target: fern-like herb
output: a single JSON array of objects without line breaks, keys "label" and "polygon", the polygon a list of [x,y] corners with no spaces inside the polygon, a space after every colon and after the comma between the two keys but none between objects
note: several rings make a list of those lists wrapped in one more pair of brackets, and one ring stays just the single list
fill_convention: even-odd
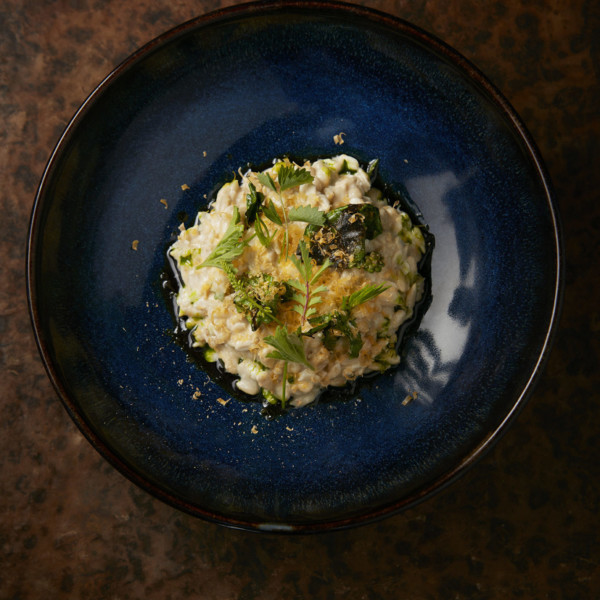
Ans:
[{"label": "fern-like herb", "polygon": [[227,229],[223,237],[207,258],[198,267],[215,267],[223,269],[223,264],[228,263],[241,255],[248,244],[250,240],[243,240],[244,226],[240,221],[240,217],[238,208],[234,206],[233,215]]},{"label": "fern-like herb", "polygon": [[291,260],[300,274],[300,281],[292,280],[287,283],[295,289],[292,299],[296,304],[293,309],[301,315],[301,327],[316,312],[315,305],[322,301],[320,294],[328,289],[324,286],[313,287],[318,280],[324,273],[331,263],[327,258],[314,274],[313,271],[313,265],[305,242],[301,239],[299,246],[301,257],[301,261],[295,256],[291,256]]},{"label": "fern-like herb", "polygon": [[289,254],[289,220],[285,204],[282,193],[287,190],[313,181],[313,177],[306,169],[280,163],[277,170],[277,185],[269,173],[261,173],[257,174],[258,181],[268,189],[275,193],[281,206],[283,217],[282,223],[284,228],[284,236],[283,245],[284,251],[283,256],[286,261]]},{"label": "fern-like herb", "polygon": [[360,289],[354,292],[348,296],[344,296],[342,300],[341,309],[349,313],[354,308],[366,302],[384,292],[389,287],[384,284],[375,285],[371,284],[367,284]]}]

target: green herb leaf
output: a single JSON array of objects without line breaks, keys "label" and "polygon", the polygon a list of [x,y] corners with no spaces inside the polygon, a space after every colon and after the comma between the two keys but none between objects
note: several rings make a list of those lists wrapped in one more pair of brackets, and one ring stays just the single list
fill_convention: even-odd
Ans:
[{"label": "green herb leaf", "polygon": [[277,193],[277,189],[275,184],[270,174],[268,173],[257,173],[257,177],[260,183],[274,192]]},{"label": "green herb leaf", "polygon": [[313,180],[313,176],[306,169],[297,167],[290,165],[283,164],[279,167],[278,174],[278,179],[280,191],[282,191],[307,183],[311,183]]},{"label": "green herb leaf", "polygon": [[290,221],[299,221],[308,223],[317,226],[322,226],[325,222],[325,213],[311,206],[302,206],[290,209],[288,216]]},{"label": "green herb leaf", "polygon": [[349,296],[343,296],[341,309],[349,312],[349,311],[373,298],[387,290],[389,286],[382,284],[377,285],[367,284],[360,289],[354,292]]},{"label": "green herb leaf", "polygon": [[373,183],[376,178],[378,173],[379,163],[380,162],[378,158],[377,158],[370,161],[367,167],[367,171],[366,172],[370,179],[371,183]]},{"label": "green herb leaf", "polygon": [[314,372],[314,368],[307,359],[305,354],[304,347],[301,337],[295,334],[290,334],[285,326],[278,326],[274,336],[265,336],[264,341],[275,348],[275,351],[268,354],[269,357],[281,360],[303,364]]},{"label": "green herb leaf", "polygon": [[280,218],[272,201],[268,200],[270,201],[263,206],[263,214],[270,220],[274,223],[280,226],[283,224],[281,218]]},{"label": "green herb leaf", "polygon": [[252,225],[256,218],[259,212],[264,198],[263,194],[257,191],[253,183],[249,183],[249,192],[246,197],[246,204],[247,208],[245,217],[248,225]]},{"label": "green herb leaf", "polygon": [[314,305],[322,301],[321,297],[316,295],[327,290],[326,286],[320,286],[315,289],[311,288],[323,274],[330,264],[327,259],[315,273],[312,272],[313,265],[305,242],[302,239],[299,244],[299,248],[301,256],[301,262],[296,256],[292,256],[291,260],[300,274],[301,282],[295,280],[287,282],[299,292],[292,295],[292,300],[296,302],[299,306],[294,308],[301,316],[301,323],[303,326],[307,319],[313,315],[316,311]]},{"label": "green herb leaf", "polygon": [[[283,216],[282,223],[284,230],[282,259],[287,260],[289,248],[289,229],[288,216],[282,194],[283,191],[299,185],[313,181],[313,176],[303,168],[299,168],[295,166],[279,163],[275,168],[277,172],[278,187],[269,173],[267,172],[257,174],[258,181],[273,192],[277,194],[281,207]],[[274,209],[271,212],[264,211],[265,216],[272,220]]]},{"label": "green herb leaf", "polygon": [[349,296],[345,296],[342,301],[341,310],[309,319],[312,328],[303,335],[311,336],[318,332],[323,331],[323,343],[330,352],[334,349],[339,339],[345,338],[349,346],[349,357],[354,358],[358,357],[363,344],[362,336],[351,316],[351,310],[377,296],[388,288],[384,284],[376,285],[368,284]]},{"label": "green herb leaf", "polygon": [[259,215],[256,219],[254,226],[256,236],[260,242],[264,247],[269,248],[277,232],[276,231],[270,234],[266,225]]},{"label": "green herb leaf", "polygon": [[223,237],[204,262],[199,265],[201,267],[214,267],[223,268],[223,264],[230,262],[242,254],[249,240],[244,241],[242,238],[244,231],[244,226],[240,221],[240,217],[238,208],[234,206],[233,216]]}]

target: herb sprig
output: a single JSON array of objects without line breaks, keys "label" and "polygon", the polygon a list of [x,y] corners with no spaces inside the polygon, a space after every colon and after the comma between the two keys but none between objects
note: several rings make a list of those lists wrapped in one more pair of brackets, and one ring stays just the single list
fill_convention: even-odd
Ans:
[{"label": "herb sprig", "polygon": [[244,226],[240,219],[239,209],[234,207],[232,218],[224,235],[208,257],[199,267],[215,267],[224,271],[236,293],[237,305],[250,307],[249,320],[252,324],[276,322],[281,325],[281,321],[275,316],[272,306],[264,305],[257,301],[248,290],[231,261],[240,256],[248,245],[253,236],[247,239],[243,239],[244,231]]},{"label": "herb sprig", "polygon": [[317,287],[313,287],[318,280],[322,277],[325,271],[331,265],[327,258],[314,274],[313,271],[313,265],[305,242],[301,239],[299,246],[301,257],[301,261],[295,256],[291,256],[291,260],[300,274],[300,281],[296,280],[288,281],[288,284],[295,289],[292,299],[296,304],[293,309],[301,315],[301,327],[316,311],[314,306],[322,301],[320,293],[327,291],[327,287],[322,285]]},{"label": "herb sprig", "polygon": [[[257,238],[264,247],[269,248],[277,232],[270,234],[266,224],[261,217],[261,213],[265,215],[265,208],[263,205],[264,199],[264,195],[256,190],[254,184],[249,182],[249,192],[246,197],[247,210],[246,211],[246,221],[250,227],[254,225],[255,234]],[[279,219],[278,214],[276,219]]]},{"label": "herb sprig", "polygon": [[282,408],[285,408],[288,362],[294,362],[299,363],[314,371],[314,368],[306,357],[302,339],[298,334],[288,332],[287,327],[283,326],[278,326],[274,336],[266,336],[263,340],[276,349],[269,353],[268,357],[284,361],[282,383],[282,389],[281,400]]},{"label": "herb sprig", "polygon": [[250,240],[243,240],[244,226],[240,220],[239,209],[234,205],[233,214],[227,229],[223,237],[206,259],[198,266],[203,267],[215,267],[223,269],[223,264],[230,262],[241,255],[248,244]]},{"label": "herb sprig", "polygon": [[387,290],[388,286],[384,284],[374,285],[369,283],[348,296],[343,297],[340,310],[313,318],[309,321],[313,327],[303,335],[313,335],[322,330],[324,336],[323,343],[330,351],[334,348],[339,338],[345,338],[349,345],[349,357],[357,358],[363,345],[362,337],[352,316],[352,310],[360,305],[365,303]]},{"label": "herb sprig", "polygon": [[311,183],[314,178],[306,169],[281,163],[277,167],[277,184],[273,179],[270,174],[266,172],[257,174],[258,181],[268,189],[275,193],[281,206],[283,217],[282,223],[284,228],[284,236],[283,245],[284,251],[283,256],[286,261],[289,254],[289,223],[290,219],[288,215],[283,197],[283,192],[290,189],[306,183]]}]

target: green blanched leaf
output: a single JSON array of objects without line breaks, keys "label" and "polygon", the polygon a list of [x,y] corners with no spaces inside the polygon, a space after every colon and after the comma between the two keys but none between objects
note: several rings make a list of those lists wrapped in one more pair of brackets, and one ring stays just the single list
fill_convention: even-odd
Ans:
[{"label": "green blanched leaf", "polygon": [[278,179],[280,191],[283,191],[306,183],[310,183],[313,181],[313,177],[306,169],[295,167],[296,166],[282,164],[279,168],[278,173]]},{"label": "green blanched leaf", "polygon": [[204,262],[199,267],[214,267],[223,268],[223,264],[230,262],[241,255],[249,242],[242,239],[244,231],[244,226],[240,221],[240,217],[238,208],[234,206],[233,216],[223,237]]},{"label": "green blanched leaf", "polygon": [[192,254],[191,252],[185,255],[179,257],[179,264],[181,265],[192,266]]},{"label": "green blanched leaf", "polygon": [[246,221],[249,226],[253,224],[261,208],[262,203],[264,199],[264,195],[256,190],[255,186],[251,183],[249,183],[249,192],[246,197]]},{"label": "green blanched leaf", "polygon": [[350,167],[349,167],[348,163],[346,159],[345,158],[340,169],[339,173],[340,175],[347,174],[354,174],[358,171],[357,170]]},{"label": "green blanched leaf", "polygon": [[296,221],[305,222],[317,226],[322,226],[325,222],[325,213],[311,206],[300,206],[289,210],[289,221]]},{"label": "green blanched leaf", "polygon": [[[338,268],[362,268],[366,257],[366,240],[373,239],[382,233],[383,229],[378,208],[368,203],[362,204],[351,204],[342,206],[325,213],[325,223],[322,227],[311,224],[307,225],[304,234],[310,241],[310,255],[319,265],[326,257]],[[370,271],[380,270],[379,262],[374,257],[364,265]]]},{"label": "green blanched leaf", "polygon": [[376,178],[378,173],[379,163],[380,162],[378,158],[377,158],[370,161],[367,167],[367,174],[369,177],[372,184]]},{"label": "green blanched leaf", "polygon": [[264,341],[275,348],[275,351],[268,354],[269,357],[284,361],[300,363],[314,371],[314,368],[307,359],[305,354],[304,347],[302,340],[297,334],[290,334],[285,326],[278,326],[274,336],[265,336]]}]

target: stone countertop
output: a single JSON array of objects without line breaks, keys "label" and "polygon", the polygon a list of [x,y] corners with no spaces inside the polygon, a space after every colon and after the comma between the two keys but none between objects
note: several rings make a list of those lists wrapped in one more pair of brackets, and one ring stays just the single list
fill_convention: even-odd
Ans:
[{"label": "stone countertop", "polygon": [[400,16],[440,37],[473,61],[498,87],[518,111],[539,146],[554,185],[563,220],[567,269],[563,316],[549,362],[531,400],[501,442],[458,481],[428,501],[383,521],[349,530],[312,536],[285,537],[236,531],[194,519],[148,496],[112,468],[81,435],[58,399],[44,371],[30,327],[25,290],[25,258],[28,223],[35,192],[48,157],[71,116],[97,83],[131,52],[160,33],[195,16],[236,2],[211,0],[132,0],[126,3],[113,0],[4,0],[0,7],[0,165],[0,599],[48,598],[145,599],[204,598],[208,600],[306,598],[373,600],[386,599],[584,599],[600,597],[600,460],[599,290],[600,170],[600,4],[589,0],[500,0],[485,3],[474,0],[380,0],[357,2]]}]

